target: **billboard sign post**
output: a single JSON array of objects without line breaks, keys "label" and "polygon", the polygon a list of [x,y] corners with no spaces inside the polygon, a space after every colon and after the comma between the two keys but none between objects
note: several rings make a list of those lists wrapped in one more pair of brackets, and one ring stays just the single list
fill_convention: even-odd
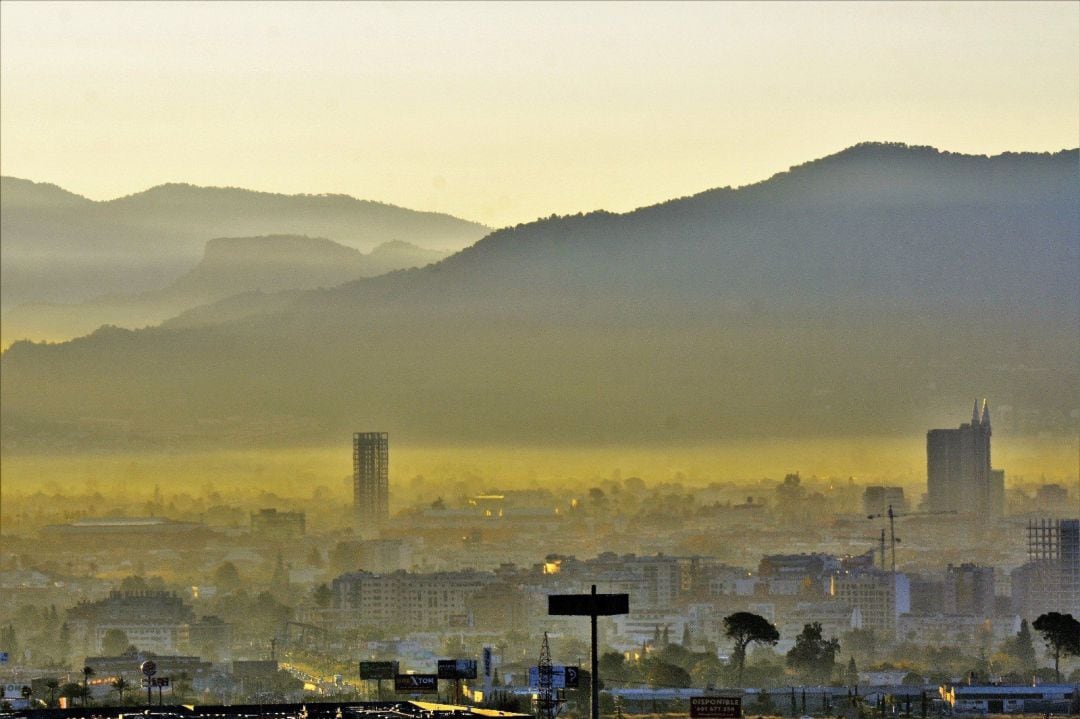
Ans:
[{"label": "billboard sign post", "polygon": [[398,672],[398,663],[393,661],[361,661],[359,664],[359,678],[362,680],[380,680],[384,679],[388,680],[393,679]]},{"label": "billboard sign post", "polygon": [[453,659],[445,660],[439,659],[437,666],[437,672],[438,678],[454,680],[459,679],[473,679],[477,678],[477,661],[469,659]]},{"label": "billboard sign post", "polygon": [[382,680],[393,680],[398,673],[398,662],[394,661],[361,661],[359,664],[359,676],[361,680],[376,680],[376,700],[382,700]]},{"label": "billboard sign post", "polygon": [[477,679],[477,661],[470,659],[450,659],[448,660],[438,660],[437,669],[437,675],[439,679],[445,679],[454,681],[454,692],[453,699],[454,703],[460,703],[460,688],[462,679]]},{"label": "billboard sign post", "polygon": [[152,704],[152,694],[151,679],[157,672],[156,663],[152,660],[146,660],[140,665],[140,669],[145,678],[144,681],[144,685],[147,689],[147,704],[148,706]]},{"label": "billboard sign post", "polygon": [[394,678],[394,687],[396,692],[405,693],[438,693],[438,676],[435,674],[397,674]]},{"label": "billboard sign post", "polygon": [[739,719],[741,715],[741,696],[696,696],[690,698],[690,718],[695,719]]},{"label": "billboard sign post", "polygon": [[590,595],[549,595],[549,615],[590,616],[591,622],[591,719],[600,719],[599,704],[599,687],[597,637],[597,617],[624,614],[629,614],[629,594],[597,594],[596,585],[592,585]]}]

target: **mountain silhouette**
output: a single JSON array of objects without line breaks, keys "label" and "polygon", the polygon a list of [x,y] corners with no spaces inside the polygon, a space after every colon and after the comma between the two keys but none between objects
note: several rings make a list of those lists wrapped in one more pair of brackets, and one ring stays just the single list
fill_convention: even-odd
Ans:
[{"label": "mountain silhouette", "polygon": [[490,230],[484,226],[442,214],[416,211],[342,195],[284,195],[240,189],[168,184],[114,200],[95,202],[50,185],[5,176],[0,179],[0,231],[4,237],[0,252],[0,298],[7,307],[26,302],[74,302],[108,294],[139,292],[161,288],[197,263],[208,238],[295,234],[322,237],[365,252],[394,239],[441,251],[457,250],[479,239]]},{"label": "mountain silhouette", "polygon": [[63,345],[15,344],[2,358],[4,440],[10,447],[76,441],[89,446],[228,443],[256,433],[267,443],[326,441],[367,425],[426,441],[605,443],[694,442],[757,436],[788,437],[918,434],[978,393],[997,398],[1005,431],[1076,433],[1078,412],[1076,338],[1080,329],[1078,151],[971,156],[897,144],[866,143],[746,187],[718,189],[629,212],[558,217],[497,231],[439,263],[319,290],[239,295],[186,312],[158,327],[134,332],[107,328]]},{"label": "mountain silhouette", "polygon": [[426,250],[401,241],[383,243],[367,254],[323,238],[288,235],[215,239],[207,242],[202,260],[193,268],[162,289],[127,295],[105,295],[79,304],[32,303],[14,307],[3,315],[3,335],[5,342],[20,339],[69,339],[86,334],[105,324],[134,328],[157,324],[186,310],[243,292],[266,292],[336,286],[348,281],[405,268],[425,266],[445,257],[447,253],[435,250]]}]

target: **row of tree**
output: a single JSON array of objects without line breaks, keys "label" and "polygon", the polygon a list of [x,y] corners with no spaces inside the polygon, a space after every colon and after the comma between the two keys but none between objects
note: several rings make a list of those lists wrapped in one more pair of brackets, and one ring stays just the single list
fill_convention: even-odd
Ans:
[{"label": "row of tree", "polygon": [[[814,622],[805,625],[786,657],[786,665],[797,672],[806,683],[827,684],[831,680],[840,643],[836,638],[824,639],[820,623]],[[747,612],[737,612],[724,619],[725,635],[733,641],[732,662],[736,669],[736,686],[743,686],[744,670],[748,647],[753,644],[774,645],[779,641],[779,633],[774,625],[759,615]],[[1080,656],[1080,622],[1070,614],[1048,612],[1038,617],[1032,625],[1042,636],[1048,650],[1054,656],[1054,676],[1061,681],[1060,661],[1063,656]],[[1003,647],[1005,651],[1015,655],[1025,668],[1035,669],[1036,660],[1026,620],[1021,623],[1020,632]]]}]

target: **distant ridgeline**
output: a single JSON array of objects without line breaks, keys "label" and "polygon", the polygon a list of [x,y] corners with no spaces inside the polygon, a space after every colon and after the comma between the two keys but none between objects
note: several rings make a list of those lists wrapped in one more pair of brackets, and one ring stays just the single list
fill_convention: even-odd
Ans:
[{"label": "distant ridgeline", "polygon": [[205,445],[233,443],[239,436],[279,444],[346,437],[354,426],[376,426],[417,441],[667,443],[752,437],[913,436],[979,391],[997,398],[996,433],[1075,436],[1080,420],[1076,339],[1080,326],[1080,182],[1077,151],[981,157],[894,144],[863,144],[740,189],[718,189],[626,213],[557,217],[497,231],[435,265],[347,283],[335,288],[235,297],[189,311],[159,327],[136,331],[109,329],[55,347],[17,343],[2,358],[4,447]]},{"label": "distant ridgeline", "polygon": [[129,293],[160,289],[197,263],[205,243],[212,238],[299,235],[328,238],[344,246],[365,251],[396,240],[443,253],[465,247],[489,232],[487,227],[443,214],[422,212],[340,195],[283,195],[239,189],[167,184],[114,200],[95,202],[52,185],[4,176],[0,181],[0,230],[2,234],[2,299],[6,307],[25,302],[75,302],[106,294]]},{"label": "distant ridgeline", "polygon": [[207,242],[203,258],[197,265],[161,289],[129,294],[111,294],[74,304],[46,303],[26,303],[7,309],[2,317],[2,334],[6,344],[19,339],[44,340],[66,340],[87,334],[104,325],[135,328],[158,324],[187,310],[232,296],[247,293],[268,293],[336,286],[352,280],[430,264],[447,256],[446,252],[425,249],[405,242],[393,241],[381,244],[368,253],[321,238],[290,235],[273,235],[264,237],[219,238]]}]

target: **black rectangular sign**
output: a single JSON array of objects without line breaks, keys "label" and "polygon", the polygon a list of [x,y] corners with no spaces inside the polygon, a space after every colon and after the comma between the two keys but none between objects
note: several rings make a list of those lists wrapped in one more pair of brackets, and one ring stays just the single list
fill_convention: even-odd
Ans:
[{"label": "black rectangular sign", "polygon": [[359,663],[359,677],[363,680],[372,680],[393,679],[398,672],[398,663],[391,661],[364,661]]},{"label": "black rectangular sign", "polygon": [[735,696],[724,697],[720,696],[696,696],[690,698],[690,718],[695,719],[738,719],[741,715],[741,697]]},{"label": "black rectangular sign", "polygon": [[474,660],[462,659],[452,659],[448,660],[438,660],[437,669],[437,676],[441,679],[475,679],[477,676],[477,662]]},{"label": "black rectangular sign", "polygon": [[403,693],[437,693],[438,689],[438,677],[434,674],[398,674],[394,676],[394,685],[395,691]]},{"label": "black rectangular sign", "polygon": [[549,615],[601,616],[625,614],[629,613],[629,594],[580,594],[578,595],[549,595]]}]

